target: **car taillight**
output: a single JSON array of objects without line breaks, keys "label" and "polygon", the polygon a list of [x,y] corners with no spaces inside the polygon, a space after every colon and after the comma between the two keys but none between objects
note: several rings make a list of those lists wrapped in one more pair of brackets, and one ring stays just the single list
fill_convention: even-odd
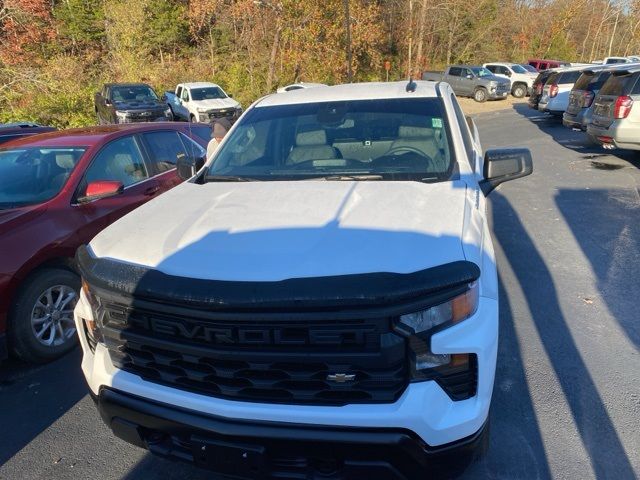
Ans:
[{"label": "car taillight", "polygon": [[629,114],[633,105],[633,101],[630,97],[626,96],[619,96],[616,100],[614,110],[614,119],[622,119],[626,118]]},{"label": "car taillight", "polygon": [[558,85],[556,84],[552,84],[550,87],[549,92],[549,96],[552,98],[557,96],[558,92]]},{"label": "car taillight", "polygon": [[582,104],[583,108],[589,108],[592,103],[595,96],[593,92],[588,91],[584,91],[583,96],[583,100]]}]

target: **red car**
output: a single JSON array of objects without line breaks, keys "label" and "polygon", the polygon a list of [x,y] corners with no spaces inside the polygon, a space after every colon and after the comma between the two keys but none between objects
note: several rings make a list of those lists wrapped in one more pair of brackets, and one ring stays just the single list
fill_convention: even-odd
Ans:
[{"label": "red car", "polygon": [[211,134],[210,125],[167,123],[104,126],[47,133],[8,142],[0,148],[0,360],[11,351],[24,360],[32,362],[45,362],[61,355],[75,346],[75,331],[72,312],[79,294],[80,281],[74,269],[74,257],[77,247],[90,241],[100,230],[145,202],[180,183],[176,170],[176,161],[182,157],[191,157],[199,163],[206,154],[206,146]]}]

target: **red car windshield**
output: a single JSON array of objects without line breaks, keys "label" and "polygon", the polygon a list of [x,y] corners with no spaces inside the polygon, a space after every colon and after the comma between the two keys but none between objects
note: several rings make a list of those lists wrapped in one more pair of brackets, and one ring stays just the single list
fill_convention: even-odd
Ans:
[{"label": "red car windshield", "polygon": [[86,148],[76,147],[21,147],[0,149],[0,209],[5,209],[41,203],[52,198],[60,192],[84,152]]}]

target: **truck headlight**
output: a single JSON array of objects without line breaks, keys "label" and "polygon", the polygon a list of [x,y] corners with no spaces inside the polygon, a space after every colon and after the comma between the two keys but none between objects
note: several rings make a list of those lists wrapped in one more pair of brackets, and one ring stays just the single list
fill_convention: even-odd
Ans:
[{"label": "truck headlight", "polygon": [[478,282],[474,281],[465,292],[443,303],[418,312],[402,315],[396,325],[396,331],[402,335],[408,338],[412,375],[413,379],[424,379],[423,371],[449,364],[456,355],[433,353],[431,349],[431,336],[439,331],[452,326],[472,316],[477,311],[479,300],[479,289]]},{"label": "truck headlight", "polygon": [[472,353],[438,354],[431,351],[431,336],[436,333],[459,323],[470,317],[477,311],[479,302],[479,290],[478,281],[468,284],[468,289],[462,293],[444,302],[421,311],[400,316],[394,326],[394,331],[407,339],[408,360],[411,382],[435,381],[453,401],[459,401],[471,398],[477,394],[478,368],[478,359],[476,354]]},{"label": "truck headlight", "polygon": [[205,113],[207,112],[207,108],[201,107],[199,107],[196,109],[198,113]]},{"label": "truck headlight", "polygon": [[97,343],[104,343],[104,339],[100,330],[98,327],[98,318],[100,314],[99,301],[91,291],[87,282],[83,278],[82,283],[82,292],[90,305],[92,314],[92,319],[82,318],[85,334],[90,348],[92,352],[95,351]]}]

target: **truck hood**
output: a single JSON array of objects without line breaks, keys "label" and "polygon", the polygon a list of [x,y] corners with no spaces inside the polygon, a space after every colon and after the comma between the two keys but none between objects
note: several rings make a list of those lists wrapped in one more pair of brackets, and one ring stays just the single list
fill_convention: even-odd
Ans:
[{"label": "truck hood", "polygon": [[159,101],[131,101],[127,102],[114,102],[114,106],[115,110],[121,111],[138,110],[163,110],[167,108],[167,104]]},{"label": "truck hood", "polygon": [[96,236],[88,247],[92,255],[155,269],[169,275],[212,280],[259,281],[279,281],[284,279],[382,272],[409,273],[464,259],[461,237],[464,216],[465,184],[459,181],[434,184],[378,181],[362,182],[317,180],[309,181],[182,184],[122,218]]},{"label": "truck hood", "polygon": [[229,97],[225,98],[219,99],[209,99],[197,101],[190,102],[196,107],[209,109],[214,110],[222,109],[227,108],[236,108],[241,105],[235,100]]},{"label": "truck hood", "polygon": [[484,80],[488,82],[495,82],[499,84],[502,84],[511,83],[510,79],[494,75],[490,75],[492,76],[488,76],[482,77],[482,80]]}]

